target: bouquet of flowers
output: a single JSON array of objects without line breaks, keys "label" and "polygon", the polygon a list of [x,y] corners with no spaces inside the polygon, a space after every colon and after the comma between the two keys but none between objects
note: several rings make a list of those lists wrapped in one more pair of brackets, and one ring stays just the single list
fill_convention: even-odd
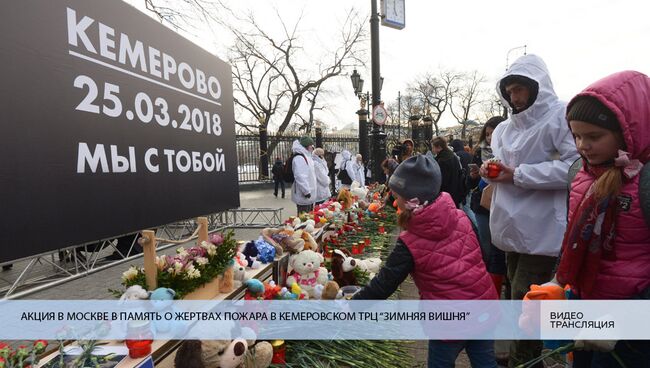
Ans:
[{"label": "bouquet of flowers", "polygon": [[38,355],[44,352],[47,346],[47,341],[43,340],[38,340],[33,343],[31,347],[26,345],[20,345],[16,350],[12,349],[7,343],[0,342],[0,368],[25,368],[34,366],[39,362]]},{"label": "bouquet of flowers", "polygon": [[[176,298],[180,299],[185,295],[204,285],[223,273],[231,265],[236,254],[237,245],[232,230],[225,233],[216,233],[211,235],[208,242],[204,241],[200,245],[186,249],[182,247],[178,248],[175,255],[171,256],[160,255],[156,257],[158,287],[172,288],[176,293]],[[127,288],[134,285],[140,285],[146,289],[146,277],[143,269],[132,266],[122,274],[122,284]]]}]

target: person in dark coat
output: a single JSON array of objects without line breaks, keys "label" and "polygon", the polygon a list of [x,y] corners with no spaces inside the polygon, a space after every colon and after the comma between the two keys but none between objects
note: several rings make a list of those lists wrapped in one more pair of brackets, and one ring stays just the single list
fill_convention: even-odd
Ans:
[{"label": "person in dark coat", "polygon": [[272,168],[272,175],[274,182],[274,196],[277,197],[278,193],[278,186],[282,187],[281,188],[282,198],[285,198],[285,189],[283,177],[283,169],[284,167],[282,159],[277,156],[275,162]]},{"label": "person in dark coat", "polygon": [[450,194],[456,206],[457,206],[459,209],[464,197],[463,191],[464,183],[462,183],[461,166],[459,159],[449,148],[444,138],[440,137],[436,137],[431,142],[433,151],[436,156],[435,158],[440,167],[442,178],[441,190]]}]

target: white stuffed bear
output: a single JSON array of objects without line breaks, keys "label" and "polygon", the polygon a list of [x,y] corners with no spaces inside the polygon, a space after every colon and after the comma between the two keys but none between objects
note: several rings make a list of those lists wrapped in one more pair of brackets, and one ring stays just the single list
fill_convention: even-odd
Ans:
[{"label": "white stuffed bear", "polygon": [[310,298],[314,298],[315,296],[314,290],[316,285],[325,285],[328,280],[328,272],[326,268],[320,266],[324,260],[322,255],[311,250],[303,250],[303,251],[291,257],[289,263],[289,267],[295,272],[287,278],[287,284],[290,288],[293,284],[297,284]]},{"label": "white stuffed bear", "polygon": [[142,286],[138,285],[134,285],[130,287],[125,291],[125,292],[120,298],[121,301],[128,300],[144,300],[149,299],[149,294]]}]

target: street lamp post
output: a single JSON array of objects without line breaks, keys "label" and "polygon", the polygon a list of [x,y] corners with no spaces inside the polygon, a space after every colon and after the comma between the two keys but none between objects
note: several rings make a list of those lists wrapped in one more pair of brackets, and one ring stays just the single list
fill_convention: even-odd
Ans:
[{"label": "street lamp post", "polygon": [[[377,4],[377,0],[371,0],[371,15],[370,19],[371,37],[371,59],[372,93],[372,105],[373,109],[380,104],[381,96],[382,79],[380,73],[379,25],[380,19]],[[372,181],[383,182],[385,178],[381,167],[381,163],[386,156],[386,135],[373,120],[371,157],[370,165],[372,172]]]},{"label": "street lamp post", "polygon": [[360,100],[360,106],[358,111],[356,112],[358,116],[359,152],[363,156],[364,166],[368,161],[369,144],[368,141],[368,117],[369,111],[364,108],[369,98],[367,92],[364,97],[363,90],[364,81],[355,68],[351,76],[351,81],[355,94]]}]

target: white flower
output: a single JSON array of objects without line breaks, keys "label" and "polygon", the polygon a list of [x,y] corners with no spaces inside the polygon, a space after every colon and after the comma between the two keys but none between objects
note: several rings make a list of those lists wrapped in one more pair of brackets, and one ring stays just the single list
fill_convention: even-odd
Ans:
[{"label": "white flower", "polygon": [[206,249],[207,252],[209,256],[214,256],[216,253],[216,249],[217,249],[215,245],[211,243],[204,241],[202,241],[200,245],[202,248]]},{"label": "white flower", "polygon": [[186,272],[185,278],[189,279],[198,278],[201,276],[200,271],[196,269],[193,265],[191,265],[186,269],[185,273]]},{"label": "white flower", "polygon": [[188,256],[189,255],[187,251],[186,251],[184,247],[179,247],[176,251],[180,257],[184,258]]},{"label": "white flower", "polygon": [[203,257],[196,257],[194,261],[199,265],[205,265],[210,261],[207,258]]},{"label": "white flower", "polygon": [[166,263],[166,256],[156,256],[155,261],[155,263],[157,267],[157,269],[161,271],[164,270],[164,267]]},{"label": "white flower", "polygon": [[126,282],[132,279],[137,276],[139,272],[137,268],[133,266],[132,265],[129,269],[122,274],[122,282]]},{"label": "white flower", "polygon": [[180,274],[183,268],[183,264],[180,262],[176,261],[173,266],[174,270],[173,274]]}]

